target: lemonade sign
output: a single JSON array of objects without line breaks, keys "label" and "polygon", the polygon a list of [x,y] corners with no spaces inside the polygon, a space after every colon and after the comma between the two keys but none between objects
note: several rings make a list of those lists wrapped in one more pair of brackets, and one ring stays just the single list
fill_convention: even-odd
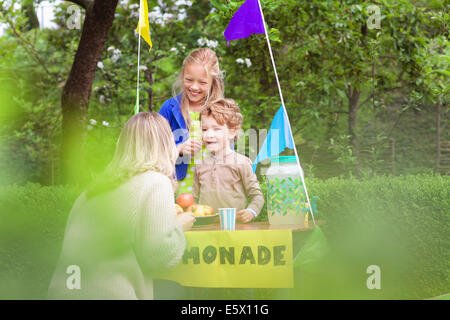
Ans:
[{"label": "lemonade sign", "polygon": [[293,264],[292,235],[291,230],[256,230],[246,231],[191,231],[185,232],[187,242],[187,246],[181,261],[177,266],[157,275],[156,278],[175,281],[185,286],[202,287],[257,288],[293,288]]}]

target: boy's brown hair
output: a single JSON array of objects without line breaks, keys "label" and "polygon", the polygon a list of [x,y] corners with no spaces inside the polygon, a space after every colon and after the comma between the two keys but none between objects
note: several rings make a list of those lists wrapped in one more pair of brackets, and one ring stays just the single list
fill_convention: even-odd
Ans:
[{"label": "boy's brown hair", "polygon": [[213,101],[206,104],[200,112],[200,119],[205,116],[212,116],[216,120],[219,125],[226,125],[230,129],[240,129],[243,121],[243,117],[241,113],[240,114],[240,109],[236,102],[232,99],[218,99]]}]

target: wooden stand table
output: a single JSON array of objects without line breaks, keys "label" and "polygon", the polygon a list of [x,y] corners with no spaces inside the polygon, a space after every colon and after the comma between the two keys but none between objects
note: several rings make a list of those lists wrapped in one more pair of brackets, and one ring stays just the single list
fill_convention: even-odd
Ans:
[{"label": "wooden stand table", "polygon": [[[271,225],[267,222],[251,222],[246,224],[240,223],[236,223],[236,231],[243,230],[287,230],[285,229],[291,230],[294,232],[305,231],[309,231],[313,229],[314,225],[310,220],[308,226],[293,224],[295,225]],[[218,221],[212,224],[195,226],[189,231],[220,231],[221,229],[220,223]],[[325,224],[325,220],[319,220],[315,222],[319,227]]]}]

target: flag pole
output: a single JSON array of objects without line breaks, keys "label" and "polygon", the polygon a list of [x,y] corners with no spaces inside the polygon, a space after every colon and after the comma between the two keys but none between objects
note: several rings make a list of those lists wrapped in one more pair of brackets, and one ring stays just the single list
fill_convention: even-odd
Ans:
[{"label": "flag pole", "polygon": [[142,16],[141,12],[142,4],[142,0],[140,0],[139,15],[139,24],[138,43],[138,58],[137,77],[137,81],[136,98],[135,113],[136,115],[139,111],[139,78],[140,74],[139,70],[140,66],[140,48],[141,38],[142,22],[141,20]]},{"label": "flag pole", "polygon": [[[267,30],[264,16],[261,5],[259,0],[257,0],[262,19],[267,42],[270,54],[271,60],[273,66],[278,87],[280,98],[282,103],[283,109],[285,113],[289,128],[290,133],[293,140],[293,135],[290,123],[288,114],[285,106],[283,97],[275,63],[269,38]],[[309,197],[306,186],[304,180],[303,171],[301,167],[297,151],[295,144],[295,140],[293,145],[299,172],[303,187],[304,188],[310,213],[313,220],[314,225],[316,224]]]}]

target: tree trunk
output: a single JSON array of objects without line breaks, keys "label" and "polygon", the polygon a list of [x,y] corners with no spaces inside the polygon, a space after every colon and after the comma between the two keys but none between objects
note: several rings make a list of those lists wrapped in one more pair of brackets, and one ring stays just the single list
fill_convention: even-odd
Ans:
[{"label": "tree trunk", "polygon": [[395,177],[396,175],[395,158],[396,151],[395,150],[395,139],[393,138],[391,138],[391,158],[392,176]]},{"label": "tree trunk", "polygon": [[96,70],[108,32],[114,20],[114,13],[119,0],[105,0],[87,1],[82,1],[85,6],[86,14],[78,49],[67,81],[64,87],[61,100],[63,120],[62,127],[62,154],[61,158],[62,164],[62,183],[81,183],[85,182],[86,175],[84,162],[85,160],[85,147],[88,107],[92,86]]},{"label": "tree trunk", "polygon": [[352,147],[353,154],[356,158],[356,162],[357,170],[359,173],[360,161],[359,156],[360,152],[359,143],[357,133],[357,120],[359,105],[360,91],[356,87],[352,90],[351,86],[349,85],[347,95],[349,102],[349,107],[348,130],[350,137],[350,143]]},{"label": "tree trunk", "polygon": [[440,171],[440,158],[441,154],[440,132],[441,131],[440,124],[441,110],[441,106],[440,102],[437,103],[436,122],[436,172],[439,173]]},{"label": "tree trunk", "polygon": [[24,13],[28,20],[25,26],[25,31],[28,31],[34,29],[38,29],[39,27],[39,21],[37,16],[35,10],[34,4],[32,0],[25,0],[22,5],[22,9]]}]

